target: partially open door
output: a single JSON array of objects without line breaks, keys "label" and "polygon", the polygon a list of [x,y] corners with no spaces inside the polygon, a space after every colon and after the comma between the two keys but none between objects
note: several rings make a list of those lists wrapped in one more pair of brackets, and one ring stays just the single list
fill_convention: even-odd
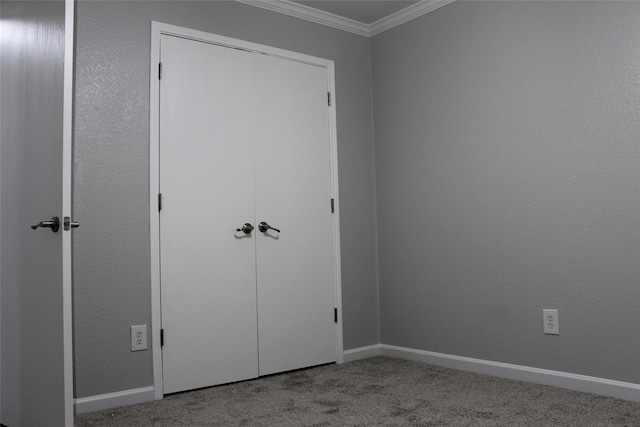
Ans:
[{"label": "partially open door", "polygon": [[[71,247],[70,243],[72,84],[74,2],[68,1],[28,1],[2,2],[0,7],[1,27],[0,146],[1,218],[1,323],[1,423],[8,426],[73,426],[71,318]],[[69,218],[69,230],[65,230],[65,217]]]}]

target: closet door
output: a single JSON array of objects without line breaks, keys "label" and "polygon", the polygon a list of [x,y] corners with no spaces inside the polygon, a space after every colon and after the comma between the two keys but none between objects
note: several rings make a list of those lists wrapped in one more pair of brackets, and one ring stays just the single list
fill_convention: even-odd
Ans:
[{"label": "closet door", "polygon": [[[331,168],[327,69],[296,61],[169,36],[161,36],[162,78],[160,82],[160,190],[163,198],[160,219],[162,327],[164,331],[163,363],[164,393],[203,387],[331,362],[336,360],[335,290],[331,201]],[[260,231],[260,222],[272,226]],[[249,223],[246,233],[239,228]]]},{"label": "closet door", "polygon": [[326,68],[262,55],[257,57],[260,72],[256,76],[256,103],[261,107],[254,120],[260,132],[255,142],[256,166],[256,223],[266,222],[281,231],[268,230],[256,234],[258,287],[259,372],[263,375],[336,361],[336,325],[334,321],[334,279],[331,198],[331,169],[329,129],[328,80]]},{"label": "closet door", "polygon": [[162,324],[165,340],[162,354],[164,394],[256,377],[258,370],[255,245],[255,231],[249,234],[235,231],[246,223],[254,224],[254,202],[253,127],[247,114],[253,94],[251,84],[253,54],[241,51],[169,36],[161,36],[162,67],[160,110],[160,190],[162,194],[162,209],[160,215]]}]

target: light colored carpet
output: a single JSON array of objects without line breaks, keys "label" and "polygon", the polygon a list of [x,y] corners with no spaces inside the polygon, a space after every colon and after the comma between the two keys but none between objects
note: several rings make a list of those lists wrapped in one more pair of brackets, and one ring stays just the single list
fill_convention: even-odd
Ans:
[{"label": "light colored carpet", "polygon": [[622,400],[527,383],[474,374],[408,361],[384,357],[376,357],[340,365],[329,365],[237,383],[171,395],[160,401],[76,416],[75,426],[407,426],[640,426],[640,404]]}]

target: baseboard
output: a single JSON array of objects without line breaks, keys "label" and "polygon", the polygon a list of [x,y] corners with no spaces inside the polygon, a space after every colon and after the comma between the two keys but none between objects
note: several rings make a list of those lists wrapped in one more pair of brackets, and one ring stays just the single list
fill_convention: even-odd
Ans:
[{"label": "baseboard", "polygon": [[74,399],[74,406],[76,415],[125,406],[143,403],[155,400],[154,386],[140,388],[93,396],[82,398]]},{"label": "baseboard", "polygon": [[375,345],[367,346],[354,349],[346,350],[343,353],[343,362],[345,363],[368,358],[377,356],[381,354],[381,347],[380,343]]},{"label": "baseboard", "polygon": [[[630,383],[601,378],[543,369],[433,352],[389,345],[383,344],[378,344],[343,351],[343,359],[345,363],[380,355],[415,361],[438,366],[486,375],[558,387],[583,392],[618,398],[631,401],[640,402],[640,384]],[[148,402],[155,400],[154,386],[141,388],[106,394],[74,399],[75,415]]]},{"label": "baseboard", "polygon": [[380,349],[380,355],[416,361],[449,368],[510,379],[557,387],[577,391],[590,393],[633,401],[640,402],[640,384],[630,383],[557,371],[529,367],[445,354],[381,344]]}]

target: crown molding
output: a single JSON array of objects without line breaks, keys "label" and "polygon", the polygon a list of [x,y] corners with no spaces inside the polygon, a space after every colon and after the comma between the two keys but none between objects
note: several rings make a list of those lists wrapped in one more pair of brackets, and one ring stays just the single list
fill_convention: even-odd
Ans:
[{"label": "crown molding", "polygon": [[371,37],[425,14],[454,1],[455,0],[423,0],[371,24],[366,24],[347,18],[313,8],[288,0],[234,0],[239,2],[295,17],[367,37]]},{"label": "crown molding", "polygon": [[316,9],[297,3],[287,0],[234,0],[236,1],[280,13],[299,18],[360,35],[368,37],[370,33],[369,26],[360,22]]},{"label": "crown molding", "polygon": [[374,36],[418,17],[455,1],[456,0],[423,0],[377,21],[369,25],[369,37]]}]

